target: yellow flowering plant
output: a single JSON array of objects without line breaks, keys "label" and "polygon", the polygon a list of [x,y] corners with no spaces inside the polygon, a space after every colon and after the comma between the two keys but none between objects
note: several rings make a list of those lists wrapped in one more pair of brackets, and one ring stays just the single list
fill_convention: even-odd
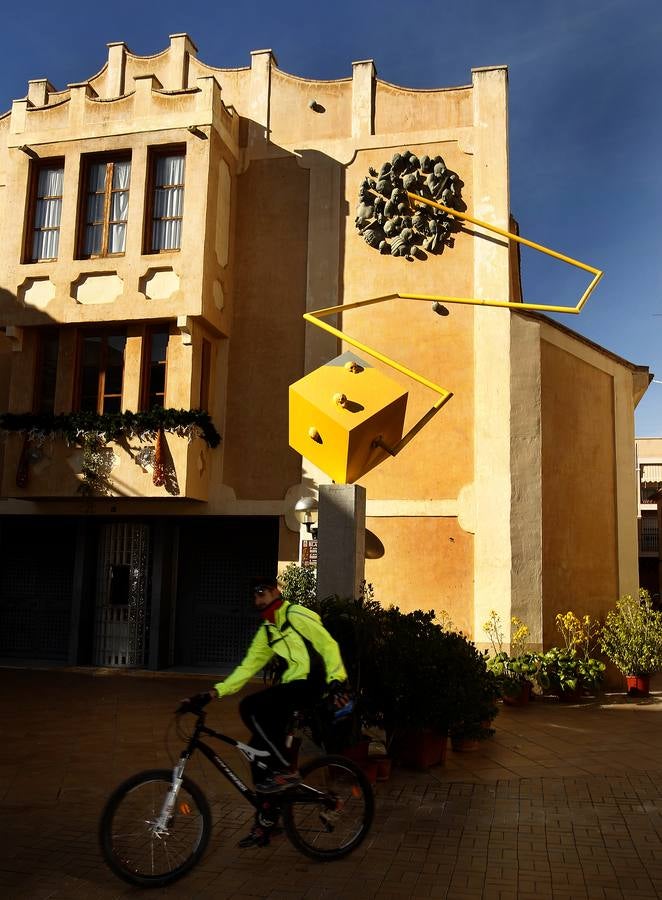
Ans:
[{"label": "yellow flowering plant", "polygon": [[605,664],[591,655],[599,645],[601,629],[599,622],[586,615],[579,617],[570,609],[566,613],[558,613],[555,618],[557,628],[563,640],[563,647],[553,647],[540,656],[540,665],[537,677],[540,687],[561,697],[578,694],[585,690],[598,688],[604,674]]},{"label": "yellow flowering plant", "polygon": [[505,651],[505,631],[499,614],[493,609],[488,619],[482,626],[489,638],[493,652],[488,661],[488,668],[495,674],[502,696],[513,696],[519,694],[526,683],[533,684],[538,668],[538,654],[528,651],[530,632],[528,626],[517,616],[511,617],[510,652]]}]

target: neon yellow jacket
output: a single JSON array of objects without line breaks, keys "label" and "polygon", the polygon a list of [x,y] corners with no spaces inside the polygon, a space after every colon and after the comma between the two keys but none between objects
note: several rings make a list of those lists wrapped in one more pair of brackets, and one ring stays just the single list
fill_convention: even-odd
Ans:
[{"label": "neon yellow jacket", "polygon": [[[338,644],[324,627],[318,614],[302,606],[285,601],[275,612],[275,624],[266,622],[260,626],[251,643],[242,662],[224,680],[214,685],[220,698],[238,691],[276,655],[284,659],[288,666],[282,677],[282,683],[306,679],[309,673],[310,665],[309,655],[301,635],[305,637],[321,655],[325,664],[327,684],[334,680],[343,681],[347,679]],[[283,627],[288,619],[288,608],[291,627]]]}]

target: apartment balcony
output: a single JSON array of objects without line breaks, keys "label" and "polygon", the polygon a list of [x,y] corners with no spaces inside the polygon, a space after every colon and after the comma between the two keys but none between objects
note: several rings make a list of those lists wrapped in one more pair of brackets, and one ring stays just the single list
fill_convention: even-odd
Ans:
[{"label": "apartment balcony", "polygon": [[164,433],[157,455],[157,441],[132,438],[112,440],[104,444],[89,442],[85,446],[68,445],[62,437],[54,436],[30,440],[22,433],[7,434],[2,465],[2,496],[27,500],[74,498],[84,496],[119,498],[183,498],[206,501],[208,497],[210,454],[214,452],[202,438],[182,436],[175,433]]},{"label": "apartment balcony", "polygon": [[654,516],[644,516],[638,520],[638,532],[639,556],[659,556],[660,545],[659,544],[659,531],[657,514]]}]

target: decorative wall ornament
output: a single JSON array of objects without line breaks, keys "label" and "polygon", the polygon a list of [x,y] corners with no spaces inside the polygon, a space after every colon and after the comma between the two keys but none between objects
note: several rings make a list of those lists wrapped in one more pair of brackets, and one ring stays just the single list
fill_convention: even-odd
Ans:
[{"label": "decorative wall ornament", "polygon": [[164,460],[165,450],[164,446],[165,442],[165,438],[163,428],[160,428],[156,437],[155,452],[152,481],[155,486],[164,486],[166,482],[165,462]]},{"label": "decorative wall ornament", "polygon": [[112,492],[112,483],[109,477],[113,467],[115,457],[111,449],[105,446],[105,436],[94,432],[86,432],[81,439],[83,454],[79,492],[84,496],[110,496]]},{"label": "decorative wall ornament", "polygon": [[462,182],[457,173],[447,168],[442,156],[430,157],[426,155],[419,158],[410,149],[395,154],[390,162],[384,163],[379,171],[370,166],[369,174],[360,184],[355,226],[368,245],[384,254],[413,258],[426,259],[428,254],[440,254],[447,245],[452,246],[452,233],[460,227],[452,214],[434,207],[410,204],[408,193],[438,202],[451,209],[462,211],[467,208],[461,197]]},{"label": "decorative wall ornament", "polygon": [[[16,485],[24,489],[28,485],[30,464],[41,458],[41,447],[47,439],[63,438],[69,446],[79,446],[82,450],[79,492],[87,496],[110,496],[113,489],[109,476],[112,470],[121,461],[107,444],[112,441],[122,445],[142,468],[151,464],[153,468],[153,485],[165,487],[169,494],[180,494],[176,473],[164,436],[166,432],[186,438],[189,442],[197,438],[203,439],[209,447],[216,447],[222,440],[205,410],[163,409],[155,408],[149,412],[106,414],[79,412],[59,415],[0,413],[0,437],[10,433],[22,434],[24,439],[16,474]],[[134,454],[127,445],[128,438],[138,438],[141,442],[156,441],[155,447],[143,448]],[[39,457],[32,458],[38,450]]]},{"label": "decorative wall ornament", "polygon": [[137,464],[145,471],[154,466],[155,454],[155,448],[152,446],[145,446],[140,449],[134,458]]},{"label": "decorative wall ornament", "polygon": [[136,437],[143,441],[155,439],[159,429],[185,437],[189,440],[200,437],[212,448],[217,446],[221,439],[208,413],[203,410],[165,409],[155,408],[148,412],[130,412],[101,414],[86,412],[77,412],[56,415],[25,413],[0,413],[0,432],[13,432],[26,433],[32,442],[51,436],[64,438],[69,444],[82,444],[81,437],[92,431],[103,436],[106,442],[122,437]]}]

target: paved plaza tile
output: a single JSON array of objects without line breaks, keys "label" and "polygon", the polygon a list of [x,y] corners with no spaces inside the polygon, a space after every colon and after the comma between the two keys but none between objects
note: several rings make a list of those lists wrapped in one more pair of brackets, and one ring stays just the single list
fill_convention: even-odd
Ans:
[{"label": "paved plaza tile", "polygon": [[[97,848],[96,828],[103,801],[118,782],[139,769],[170,766],[180,748],[170,715],[178,699],[206,687],[210,678],[159,673],[121,673],[105,670],[28,670],[0,668],[3,738],[0,750],[0,788],[4,812],[0,826],[0,896],[5,900],[106,900],[139,896],[215,900],[358,898],[466,898],[578,900],[593,898],[633,900],[662,897],[662,693],[637,701],[616,693],[570,705],[540,699],[524,708],[503,708],[495,723],[496,735],[471,753],[448,753],[446,764],[423,772],[396,768],[390,781],[377,786],[377,817],[369,839],[351,857],[335,863],[317,864],[298,854],[282,836],[261,850],[238,850],[235,841],[249,829],[252,812],[204,760],[193,761],[188,772],[210,797],[215,826],[208,850],[195,871],[173,887],[144,893],[119,881],[105,868]],[[234,698],[212,706],[212,724],[239,737],[245,736]],[[238,770],[248,775],[247,767],[237,758]]]}]

